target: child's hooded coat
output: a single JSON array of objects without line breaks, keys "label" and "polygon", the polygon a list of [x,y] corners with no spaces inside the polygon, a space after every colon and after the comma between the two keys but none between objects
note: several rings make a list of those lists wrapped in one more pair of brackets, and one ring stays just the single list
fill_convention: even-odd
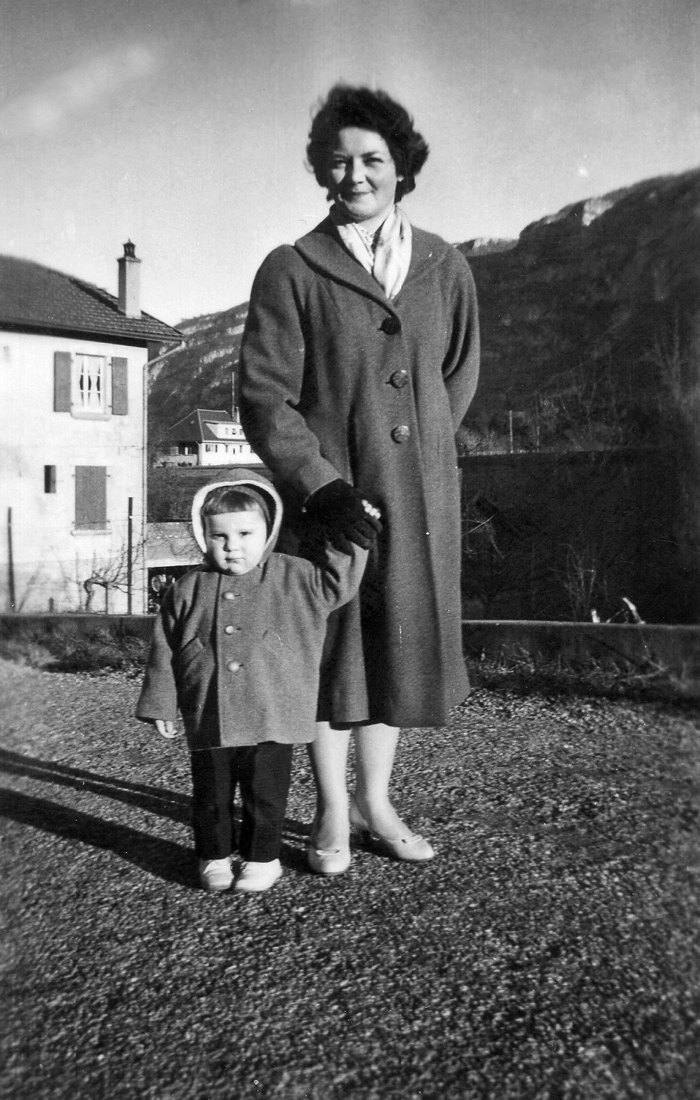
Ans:
[{"label": "child's hooded coat", "polygon": [[275,488],[262,476],[247,470],[243,476],[207,485],[196,494],[192,508],[193,531],[200,547],[206,549],[201,511],[207,493],[219,486],[249,485],[267,496],[273,522],[261,563],[243,576],[222,575],[206,564],[191,571],[168,589],[155,625],[153,641],[136,716],[144,720],[175,720],[178,708],[182,714],[190,750],[249,745],[271,740],[287,744],[314,740],[320,664],[328,614],[351,599],[358,589],[367,555],[356,547],[350,556],[328,547],[326,565],[320,568],[301,558],[272,553],[281,525],[282,505]]}]

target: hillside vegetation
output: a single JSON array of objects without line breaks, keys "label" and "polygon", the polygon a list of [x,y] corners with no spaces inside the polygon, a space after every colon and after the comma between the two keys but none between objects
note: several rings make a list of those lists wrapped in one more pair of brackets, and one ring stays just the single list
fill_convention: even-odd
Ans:
[{"label": "hillside vegetation", "polygon": [[482,371],[478,392],[467,419],[471,444],[481,450],[500,449],[497,441],[513,432],[517,448],[558,447],[591,448],[648,442],[669,415],[674,420],[678,406],[698,384],[698,322],[700,311],[700,169],[680,175],[649,180],[604,196],[579,202],[527,226],[513,248],[485,253],[469,244],[458,246],[469,259],[478,288],[483,346]]},{"label": "hillside vegetation", "polygon": [[195,408],[231,410],[233,402],[233,380],[239,357],[240,345],[247,309],[246,303],[224,311],[181,322],[178,326],[185,336],[184,346],[174,351],[151,368],[149,379],[149,436],[152,452],[158,449],[170,427]]},{"label": "hillside vegetation", "polygon": [[[478,288],[483,346],[481,380],[461,437],[463,450],[501,451],[513,445],[519,449],[587,449],[650,442],[661,421],[672,420],[697,383],[697,337],[700,307],[700,170],[644,181],[601,197],[580,201],[525,227],[518,241],[479,239],[456,246],[469,258]],[[235,376],[247,307],[247,303],[180,323],[186,345],[153,366],[150,381],[150,425],[152,442],[159,443],[168,427],[196,407],[231,409]]]}]

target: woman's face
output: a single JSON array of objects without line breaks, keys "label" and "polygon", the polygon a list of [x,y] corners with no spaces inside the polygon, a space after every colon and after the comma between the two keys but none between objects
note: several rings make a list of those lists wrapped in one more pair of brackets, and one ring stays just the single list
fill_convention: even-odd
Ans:
[{"label": "woman's face", "polygon": [[330,194],[339,210],[354,222],[375,222],[378,227],[394,203],[397,183],[405,177],[397,174],[396,166],[386,141],[378,133],[354,127],[341,129],[330,155],[327,181]]}]

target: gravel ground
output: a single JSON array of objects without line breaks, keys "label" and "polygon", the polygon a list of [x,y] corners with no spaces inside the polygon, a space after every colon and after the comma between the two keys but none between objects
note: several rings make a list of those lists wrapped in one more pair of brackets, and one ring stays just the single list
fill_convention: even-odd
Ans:
[{"label": "gravel ground", "polygon": [[680,704],[478,689],[444,730],[405,732],[396,769],[395,796],[411,824],[434,840],[440,858],[425,867],[413,867],[358,849],[349,874],[329,880],[306,873],[303,848],[312,806],[312,781],[303,751],[297,753],[283,855],[285,877],[267,896],[206,895],[197,888],[188,821],[188,763],[183,741],[167,743],[131,718],[140,681],[123,672],[98,675],[51,673],[2,662],[4,792],[2,846],[6,1058],[2,1084],[12,1100],[253,1100],[607,1100],[696,1100],[700,1093],[700,987],[699,898],[700,715]]}]

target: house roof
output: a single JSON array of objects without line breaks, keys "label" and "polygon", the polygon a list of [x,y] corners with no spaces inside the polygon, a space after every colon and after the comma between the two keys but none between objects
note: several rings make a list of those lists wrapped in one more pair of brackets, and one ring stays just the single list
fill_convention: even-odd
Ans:
[{"label": "house roof", "polygon": [[143,312],[140,317],[128,317],[119,310],[117,297],[80,279],[23,259],[0,255],[0,327],[34,331],[62,331],[131,342],[179,342],[183,335],[176,329]]},{"label": "house roof", "polygon": [[232,417],[228,412],[220,410],[213,410],[195,409],[171,427],[168,432],[168,438],[174,441],[194,441],[198,442],[221,441],[208,427],[206,422],[233,423]]},{"label": "house roof", "polygon": [[176,565],[198,564],[202,559],[202,553],[194,539],[189,522],[162,522],[160,523],[148,523],[146,527],[146,563],[148,568],[161,568]]}]

